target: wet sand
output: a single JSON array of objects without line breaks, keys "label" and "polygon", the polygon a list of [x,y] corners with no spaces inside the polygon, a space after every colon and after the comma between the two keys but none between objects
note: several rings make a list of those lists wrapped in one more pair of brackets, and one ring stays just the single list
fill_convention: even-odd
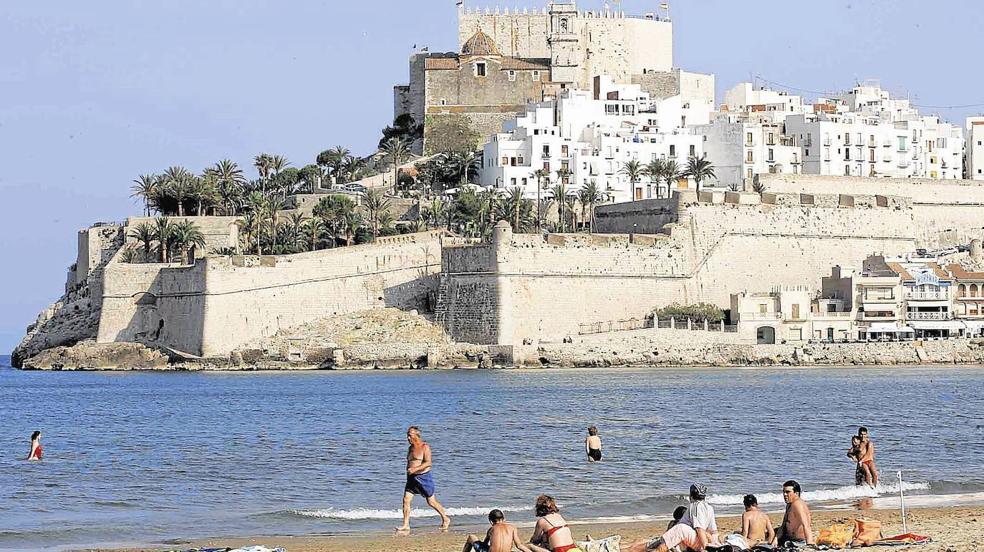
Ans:
[{"label": "wet sand", "polygon": [[[391,533],[366,534],[355,536],[327,536],[228,538],[176,541],[166,545],[119,549],[114,552],[136,552],[185,549],[197,547],[235,547],[251,545],[263,545],[269,547],[283,547],[292,552],[445,552],[460,551],[467,534],[486,530],[477,526],[454,527],[447,533],[441,534],[435,525],[422,525],[419,521],[411,536],[397,536]],[[925,508],[907,511],[908,531],[929,536],[934,540],[930,544],[917,546],[877,547],[872,550],[919,550],[925,552],[984,552],[984,505],[971,507]],[[622,543],[629,543],[660,534],[666,526],[666,521],[601,524],[577,524],[573,526],[575,537],[579,539],[590,533],[595,539],[616,534],[622,535]],[[881,521],[884,536],[892,536],[903,532],[899,510],[836,511],[818,511],[813,513],[814,533],[834,523],[849,522],[860,514]],[[736,516],[718,516],[718,524],[722,535],[740,529],[740,518]],[[781,523],[781,513],[769,512],[774,524]],[[530,527],[520,527],[521,534],[528,536],[531,532]],[[531,519],[514,516],[511,520],[529,523]]]}]

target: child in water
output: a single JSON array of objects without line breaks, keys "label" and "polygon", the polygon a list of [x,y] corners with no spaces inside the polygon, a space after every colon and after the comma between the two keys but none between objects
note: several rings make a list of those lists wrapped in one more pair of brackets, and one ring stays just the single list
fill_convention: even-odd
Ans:
[{"label": "child in water", "polygon": [[870,477],[868,468],[865,464],[861,462],[862,453],[861,444],[861,438],[854,434],[851,441],[851,447],[846,455],[856,463],[855,480],[855,485],[860,485],[865,482],[868,477]]},{"label": "child in water", "polygon": [[31,461],[38,460],[42,460],[43,454],[43,450],[40,441],[41,431],[34,431],[31,436],[31,445],[29,455],[27,460]]},{"label": "child in water", "polygon": [[596,462],[602,460],[601,441],[596,426],[590,426],[588,429],[588,435],[585,441],[585,449],[589,462]]}]

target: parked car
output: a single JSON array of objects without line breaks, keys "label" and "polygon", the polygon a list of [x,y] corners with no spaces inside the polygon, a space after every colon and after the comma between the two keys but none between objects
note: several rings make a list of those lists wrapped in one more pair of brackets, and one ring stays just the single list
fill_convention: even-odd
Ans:
[{"label": "parked car", "polygon": [[970,246],[966,244],[962,244],[957,246],[957,251],[960,252],[968,252],[970,248]]},{"label": "parked car", "polygon": [[351,192],[365,194],[368,188],[360,184],[352,183],[345,185],[344,189]]},{"label": "parked car", "polygon": [[916,252],[916,255],[920,257],[924,257],[929,256],[928,253],[927,249],[923,248],[917,248],[915,252]]}]

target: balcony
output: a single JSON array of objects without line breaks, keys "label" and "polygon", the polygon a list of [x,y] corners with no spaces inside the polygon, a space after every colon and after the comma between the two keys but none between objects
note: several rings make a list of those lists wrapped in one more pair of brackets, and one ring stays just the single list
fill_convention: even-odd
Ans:
[{"label": "balcony", "polygon": [[868,312],[864,311],[858,313],[858,319],[862,321],[876,322],[879,321],[892,321],[897,319],[897,316],[895,312],[887,311],[878,311]]},{"label": "balcony", "polygon": [[912,291],[905,294],[906,299],[911,300],[948,300],[948,295],[946,292],[938,291]]},{"label": "balcony", "polygon": [[952,318],[951,313],[947,312],[906,312],[907,320],[949,320]]}]

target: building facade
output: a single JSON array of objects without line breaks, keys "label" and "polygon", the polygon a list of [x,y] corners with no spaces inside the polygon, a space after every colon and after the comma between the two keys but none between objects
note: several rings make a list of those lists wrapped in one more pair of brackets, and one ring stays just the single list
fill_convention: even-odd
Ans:
[{"label": "building facade", "polygon": [[970,117],[966,120],[965,134],[966,138],[965,145],[965,165],[964,178],[972,180],[984,180],[984,116]]}]

